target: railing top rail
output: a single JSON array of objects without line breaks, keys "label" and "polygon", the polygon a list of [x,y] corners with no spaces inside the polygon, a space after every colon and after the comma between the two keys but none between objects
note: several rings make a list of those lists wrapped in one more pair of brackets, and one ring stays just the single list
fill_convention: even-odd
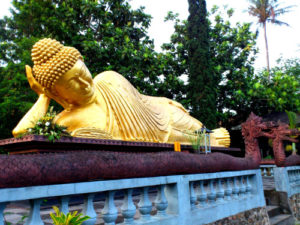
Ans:
[{"label": "railing top rail", "polygon": [[257,170],[245,170],[241,171],[230,171],[214,173],[195,174],[185,175],[184,176],[190,181],[205,180],[223,178],[227,178],[239,176],[253,175],[256,174]]},{"label": "railing top rail", "polygon": [[138,178],[115,180],[107,180],[95,181],[76,183],[49,185],[37,186],[14,188],[6,188],[0,189],[0,202],[18,201],[22,200],[42,198],[71,195],[72,195],[101,192],[115,190],[119,190],[133,188],[139,188],[149,186],[155,186],[163,184],[170,184],[179,182],[183,180],[189,181],[204,180],[214,179],[248,175],[252,175],[256,174],[257,170],[247,170],[243,171],[234,171],[214,173],[181,175],[169,176],[154,177]]},{"label": "railing top rail", "polygon": [[277,166],[275,165],[271,165],[263,164],[259,166],[261,167],[259,168],[273,168]]},{"label": "railing top rail", "polygon": [[287,171],[296,170],[300,170],[300,166],[288,166],[290,167],[285,167]]},{"label": "railing top rail", "polygon": [[81,194],[101,192],[113,190],[119,190],[132,188],[136,188],[148,186],[154,186],[162,184],[169,184],[177,182],[176,176],[170,176],[168,177],[135,178],[131,179],[111,180],[104,180],[94,181],[75,183],[62,184],[48,185],[25,187],[15,188],[6,188],[0,189],[0,202],[13,201],[41,198],[50,197]]}]

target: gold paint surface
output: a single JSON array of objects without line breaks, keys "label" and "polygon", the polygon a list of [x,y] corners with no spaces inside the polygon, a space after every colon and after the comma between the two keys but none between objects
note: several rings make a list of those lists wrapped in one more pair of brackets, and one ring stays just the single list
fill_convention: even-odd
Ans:
[{"label": "gold paint surface", "polygon": [[[147,96],[140,93],[121,75],[113,71],[107,71],[99,74],[93,79],[88,69],[85,65],[80,54],[77,50],[68,51],[68,54],[74,52],[75,56],[70,60],[64,58],[67,66],[60,65],[58,69],[53,60],[61,51],[65,51],[63,46],[58,41],[46,41],[43,39],[36,44],[40,49],[34,51],[33,56],[37,61],[34,67],[33,75],[30,67],[26,65],[26,72],[29,83],[31,87],[39,96],[38,100],[22,119],[13,131],[13,135],[16,136],[25,132],[27,128],[33,127],[36,122],[46,113],[51,98],[63,106],[64,110],[55,118],[55,122],[59,124],[67,127],[72,136],[89,138],[110,139],[115,139],[129,141],[139,141],[150,142],[190,144],[185,132],[188,131],[196,131],[204,126],[201,122],[189,115],[188,111],[179,103],[163,97],[157,97]],[[211,145],[227,147],[230,145],[230,137],[228,131],[224,128],[215,129],[211,136]],[[42,50],[52,52],[41,60],[40,54],[45,55]],[[34,73],[37,65],[40,72]],[[59,75],[51,79],[58,70]],[[61,71],[61,68],[67,68],[67,71]],[[48,46],[42,46],[49,42]],[[52,42],[56,47],[51,46]],[[47,70],[52,72],[46,73]]]}]

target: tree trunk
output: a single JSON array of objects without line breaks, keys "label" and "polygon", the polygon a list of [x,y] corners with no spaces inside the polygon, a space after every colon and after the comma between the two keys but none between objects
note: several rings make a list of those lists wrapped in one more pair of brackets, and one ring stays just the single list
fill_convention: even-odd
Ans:
[{"label": "tree trunk", "polygon": [[267,64],[268,78],[270,82],[270,76],[269,71],[270,73],[269,59],[269,55],[268,44],[266,30],[266,22],[263,23],[264,31],[265,44],[266,50],[266,58]]}]

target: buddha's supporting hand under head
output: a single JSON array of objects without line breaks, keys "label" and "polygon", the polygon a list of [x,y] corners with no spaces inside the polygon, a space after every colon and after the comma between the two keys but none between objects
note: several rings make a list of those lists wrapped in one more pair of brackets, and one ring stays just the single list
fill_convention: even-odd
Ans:
[{"label": "buddha's supporting hand under head", "polygon": [[44,93],[44,88],[37,82],[32,73],[32,70],[30,66],[27,65],[25,66],[27,79],[32,90],[36,92],[39,95]]}]

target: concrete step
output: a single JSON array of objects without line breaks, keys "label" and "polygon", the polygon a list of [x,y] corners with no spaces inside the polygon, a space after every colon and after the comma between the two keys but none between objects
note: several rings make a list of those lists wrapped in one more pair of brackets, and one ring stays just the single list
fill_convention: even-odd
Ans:
[{"label": "concrete step", "polygon": [[281,214],[281,210],[279,206],[275,205],[269,205],[265,208],[267,208],[267,213],[268,211],[269,218],[274,217],[280,214]]},{"label": "concrete step", "polygon": [[270,221],[271,225],[294,225],[295,223],[293,216],[289,214],[281,214],[270,218]]}]

